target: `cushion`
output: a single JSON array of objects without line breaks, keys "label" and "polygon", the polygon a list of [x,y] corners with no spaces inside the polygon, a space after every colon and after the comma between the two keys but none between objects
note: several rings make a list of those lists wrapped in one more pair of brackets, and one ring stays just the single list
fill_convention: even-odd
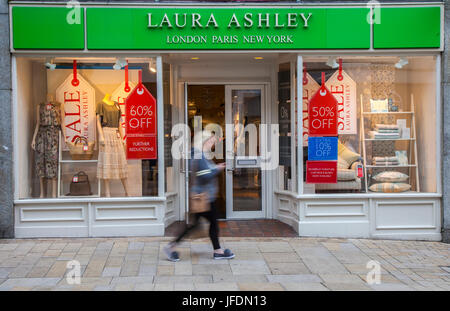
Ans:
[{"label": "cushion", "polygon": [[360,155],[352,151],[340,142],[338,142],[338,161],[340,157],[341,158],[347,162],[347,167],[344,168],[349,168],[353,163],[354,162],[359,160],[360,159]]},{"label": "cushion", "polygon": [[408,180],[409,176],[403,173],[395,171],[384,171],[372,177],[375,181],[383,183],[384,182],[390,182],[395,183],[404,182]]},{"label": "cushion", "polygon": [[377,183],[379,184],[374,184],[369,187],[369,190],[375,192],[383,192],[387,193],[394,192],[402,192],[407,191],[411,189],[411,185],[404,183]]},{"label": "cushion", "polygon": [[341,157],[338,157],[337,166],[338,170],[343,169],[348,169],[349,167],[349,165],[347,161]]},{"label": "cushion", "polygon": [[338,169],[337,174],[337,180],[340,181],[353,181],[357,179],[356,171],[351,169]]}]

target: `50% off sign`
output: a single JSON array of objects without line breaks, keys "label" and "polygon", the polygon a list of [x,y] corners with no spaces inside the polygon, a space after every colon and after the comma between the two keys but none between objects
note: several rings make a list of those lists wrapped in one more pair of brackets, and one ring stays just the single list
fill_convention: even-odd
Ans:
[{"label": "50% off sign", "polygon": [[309,122],[309,136],[337,136],[338,127],[337,126],[337,102],[335,98],[327,88],[323,84],[321,87],[311,99],[308,106]]}]

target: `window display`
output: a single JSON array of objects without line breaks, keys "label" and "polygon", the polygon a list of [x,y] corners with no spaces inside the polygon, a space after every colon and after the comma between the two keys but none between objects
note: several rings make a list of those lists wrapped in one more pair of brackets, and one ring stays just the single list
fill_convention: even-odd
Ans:
[{"label": "window display", "polygon": [[[338,170],[336,183],[315,184],[315,193],[334,192],[399,193],[404,192],[437,192],[436,177],[436,132],[434,127],[429,125],[436,123],[436,65],[434,56],[395,57],[383,56],[375,57],[350,56],[341,58],[333,57],[304,57],[304,78],[312,79],[320,85],[322,72],[326,76],[326,85],[338,102],[337,112],[338,122]],[[311,122],[311,116],[303,111],[303,118]],[[306,101],[309,107],[311,98]],[[307,132],[310,124],[306,123]],[[420,114],[421,118],[415,118]]]},{"label": "window display", "polygon": [[[138,76],[142,74],[142,84],[156,97],[156,79],[155,60],[150,58],[131,59],[101,58],[84,58],[71,59],[66,57],[47,59],[21,57],[17,59],[18,79],[18,101],[18,142],[31,142],[31,152],[21,145],[18,147],[19,161],[19,198],[107,197],[142,196],[157,195],[158,184],[157,171],[157,161],[152,157],[137,160],[127,159],[126,150],[127,143],[126,130],[125,102],[127,97],[133,90],[138,81]],[[156,129],[156,119],[152,119],[153,124]]]},{"label": "window display", "polygon": [[104,180],[105,190],[105,194],[107,197],[111,197],[110,188],[110,180],[120,179],[123,185],[125,192],[125,196],[128,196],[127,185],[127,165],[125,157],[125,152],[123,146],[123,139],[124,135],[121,132],[120,122],[121,114],[120,108],[117,102],[111,101],[111,94],[106,94],[102,101],[97,104],[96,112],[97,116],[97,125],[99,141],[99,149],[97,167],[97,178]]}]

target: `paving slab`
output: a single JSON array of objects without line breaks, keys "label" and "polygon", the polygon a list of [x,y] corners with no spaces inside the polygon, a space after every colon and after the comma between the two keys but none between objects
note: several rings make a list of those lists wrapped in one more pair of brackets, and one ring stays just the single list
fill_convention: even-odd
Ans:
[{"label": "paving slab", "polygon": [[297,262],[293,263],[283,263],[278,262],[274,263],[268,263],[271,273],[275,275],[280,274],[282,275],[287,274],[306,274],[310,273],[310,270],[302,263]]},{"label": "paving slab", "polygon": [[203,264],[199,264],[197,265],[192,265],[192,274],[195,275],[206,275],[227,274],[231,275],[232,271],[230,265],[223,265]]},{"label": "paving slab", "polygon": [[299,256],[293,251],[291,252],[284,252],[280,253],[280,252],[267,253],[263,253],[262,255],[268,264],[269,263],[296,263],[301,262],[301,260]]},{"label": "paving slab", "polygon": [[249,283],[245,282],[247,283],[238,283],[239,290],[244,291],[284,291],[285,289],[278,283]]},{"label": "paving slab", "polygon": [[323,282],[321,278],[314,274],[299,274],[295,275],[267,275],[268,282],[275,283],[318,283]]},{"label": "paving slab", "polygon": [[281,282],[281,285],[288,291],[327,291],[330,290],[323,285],[324,284],[318,283],[307,283],[287,282]]},{"label": "paving slab", "polygon": [[236,275],[241,274],[270,274],[270,270],[267,265],[264,261],[242,261],[234,260],[229,262],[231,267],[232,273]]},{"label": "paving slab", "polygon": [[262,274],[255,274],[251,275],[245,274],[240,275],[218,274],[213,274],[213,282],[215,283],[219,282],[238,283],[250,282],[251,283],[259,283],[268,282],[266,275]]},{"label": "paving slab", "polygon": [[0,285],[0,291],[9,290],[15,287],[26,287],[47,286],[51,287],[56,286],[56,284],[62,279],[58,278],[11,278],[13,279],[8,279]]},{"label": "paving slab", "polygon": [[184,283],[212,283],[212,276],[156,276],[155,279],[154,283]]},{"label": "paving slab", "polygon": [[372,289],[367,285],[363,283],[358,284],[356,283],[323,283],[329,290],[338,291],[368,291]]},{"label": "paving slab", "polygon": [[205,284],[201,283],[197,283],[194,285],[196,291],[238,291],[239,287],[237,283],[235,282],[221,282],[219,283],[207,283]]},{"label": "paving slab", "polygon": [[102,277],[111,277],[120,276],[121,267],[104,267],[102,274]]},{"label": "paving slab", "polygon": [[270,242],[259,242],[258,244],[257,242],[258,247],[261,252],[292,252],[294,251],[290,244],[287,242],[280,242],[276,243]]}]

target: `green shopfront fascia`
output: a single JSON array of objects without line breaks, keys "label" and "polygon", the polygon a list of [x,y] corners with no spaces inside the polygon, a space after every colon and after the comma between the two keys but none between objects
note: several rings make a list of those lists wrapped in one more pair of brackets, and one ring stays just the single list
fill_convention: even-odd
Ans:
[{"label": "green shopfront fascia", "polygon": [[[220,219],[277,219],[292,226],[300,236],[355,237],[432,240],[441,240],[441,111],[440,70],[443,45],[443,8],[442,4],[336,5],[253,5],[225,4],[213,5],[205,3],[150,5],[135,4],[102,6],[89,2],[78,6],[12,3],[10,7],[11,50],[13,62],[13,94],[15,198],[15,237],[112,236],[163,236],[166,227],[176,221],[187,220],[189,181],[187,160],[172,155],[179,137],[188,134],[174,130],[175,125],[184,123],[189,130],[196,125],[218,124],[223,130],[226,143],[223,147],[226,169],[219,179]],[[96,177],[103,129],[96,124],[95,107],[107,97],[124,104],[124,84],[133,88],[140,82],[156,97],[157,159],[127,160],[127,179],[108,181]],[[306,179],[308,101],[321,83],[321,72],[325,73],[328,83],[343,70],[344,74],[342,117],[350,128],[339,132],[339,154],[336,184],[309,184]],[[93,156],[88,159],[75,158],[61,138],[71,134],[62,130],[56,143],[54,175],[44,177],[36,167],[40,157],[39,141],[43,112],[38,107],[41,102],[61,102],[61,126],[76,131],[83,127],[92,129]],[[239,134],[225,132],[225,124],[279,125],[279,138],[274,142],[261,138],[264,130],[259,127],[254,155],[237,156],[235,147]],[[89,176],[91,191],[87,195],[74,196],[68,191],[81,170]],[[77,74],[81,82],[79,119],[69,119],[78,112],[71,110],[73,97],[64,97]],[[261,162],[269,153],[268,145],[279,145],[278,165],[266,170]],[[398,137],[382,139],[383,125],[404,129]],[[357,157],[346,168],[342,162],[344,149]],[[376,111],[384,99],[390,109]],[[379,166],[380,156],[388,159],[383,170]],[[329,87],[337,93],[341,85]],[[129,117],[122,111],[123,120]]]}]

